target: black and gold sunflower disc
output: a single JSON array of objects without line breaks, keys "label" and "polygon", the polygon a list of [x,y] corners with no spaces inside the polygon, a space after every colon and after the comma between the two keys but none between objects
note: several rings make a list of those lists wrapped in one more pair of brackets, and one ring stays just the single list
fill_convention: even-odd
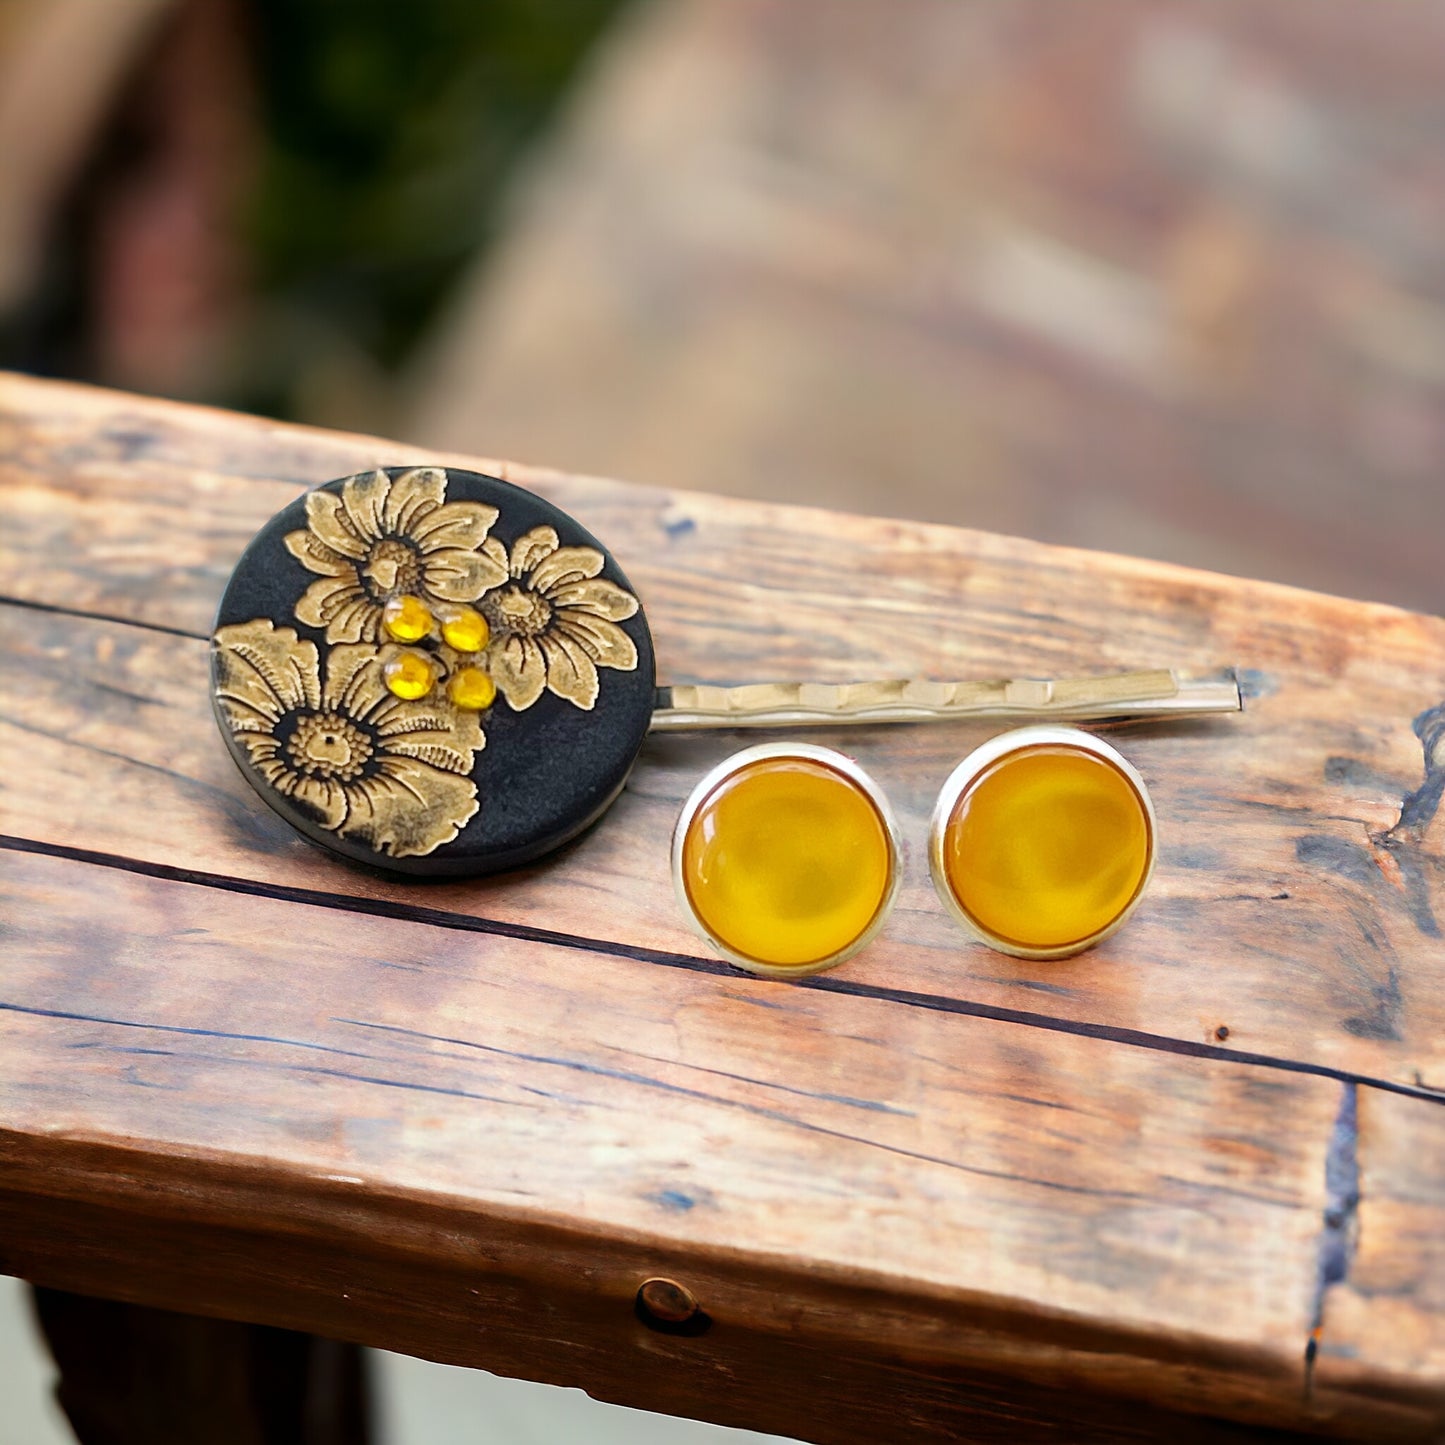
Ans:
[{"label": "black and gold sunflower disc", "polygon": [[241,770],[266,802],[308,838],[355,861],[423,876],[477,875],[519,867],[556,849],[587,828],[619,793],[652,720],[656,701],[652,641],[635,593],[607,550],[569,516],[542,498],[494,477],[457,469],[420,467],[377,471],[327,483],[293,502],[266,525],[243,554],[222,598],[212,644],[212,696],[221,731]]}]

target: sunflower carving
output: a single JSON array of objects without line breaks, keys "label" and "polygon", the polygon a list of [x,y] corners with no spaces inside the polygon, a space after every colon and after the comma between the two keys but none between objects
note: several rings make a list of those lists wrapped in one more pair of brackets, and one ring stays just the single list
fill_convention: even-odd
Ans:
[{"label": "sunflower carving", "polygon": [[542,525],[522,535],[509,552],[498,539],[488,536],[482,546],[483,554],[502,572],[503,580],[489,588],[476,604],[492,631],[486,663],[497,687],[513,710],[522,711],[534,705],[545,689],[586,711],[594,708],[599,692],[598,668],[632,671],[639,665],[635,643],[618,624],[638,612],[638,599],[621,587],[598,576],[605,560],[595,547],[561,547],[555,529]]},{"label": "sunflower carving", "polygon": [[351,477],[338,491],[318,490],[306,495],[307,528],[287,534],[284,543],[293,556],[318,577],[297,602],[294,613],[301,623],[324,630],[327,643],[381,642],[384,607],[396,597],[415,597],[432,606],[473,602],[508,579],[507,567],[482,546],[499,512],[479,502],[446,502],[446,472],[439,468],[415,468],[393,478],[381,471]]},{"label": "sunflower carving", "polygon": [[636,596],[600,575],[607,559],[595,546],[563,546],[553,526],[536,526],[509,544],[491,534],[499,509],[482,501],[448,500],[448,472],[437,467],[357,475],[306,494],[305,526],[284,534],[284,547],[314,577],[301,584],[287,567],[287,593],[276,615],[220,625],[213,636],[213,694],[220,723],[250,779],[312,828],[335,834],[341,852],[365,851],[398,859],[423,857],[456,841],[480,811],[474,759],[485,746],[483,727],[499,706],[525,712],[547,691],[586,713],[598,705],[600,670],[637,671],[639,649],[620,624],[640,612]]},{"label": "sunflower carving", "polygon": [[369,844],[375,851],[397,858],[424,855],[453,840],[478,810],[477,789],[470,776],[474,755],[485,743],[477,715],[452,709],[439,696],[404,702],[387,690],[379,649],[365,644],[344,644],[327,648],[324,681],[316,646],[267,619],[220,627],[214,635],[214,690],[219,713],[255,769],[274,790],[328,831]]}]

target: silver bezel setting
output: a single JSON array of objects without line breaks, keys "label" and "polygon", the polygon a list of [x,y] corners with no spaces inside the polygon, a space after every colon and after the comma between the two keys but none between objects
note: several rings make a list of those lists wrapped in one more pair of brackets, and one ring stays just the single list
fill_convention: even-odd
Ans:
[{"label": "silver bezel setting", "polygon": [[[697,784],[682,807],[672,836],[671,863],[674,890],[679,904],[695,930],[727,961],[755,975],[777,978],[798,978],[830,969],[857,953],[878,934],[892,909],[901,881],[901,851],[897,824],[884,794],[868,773],[855,760],[835,750],[806,743],[769,743],[740,750],[710,770]],[[786,758],[811,761],[838,773],[865,794],[881,820],[889,846],[889,877],[882,899],[868,927],[848,946],[823,959],[799,965],[772,964],[735,952],[711,932],[693,906],[682,873],[684,840],[700,807],[726,779],[760,761]]]},{"label": "silver bezel setting", "polygon": [[[1031,960],[1048,960],[1069,957],[1092,948],[1121,928],[1141,901],[1154,871],[1157,852],[1157,818],[1146,783],[1130,762],[1115,747],[1087,732],[1066,726],[1042,725],[1012,730],[994,737],[970,753],[948,776],[935,803],[929,833],[929,864],[935,890],[943,904],[972,937],[998,952]],[[961,796],[983,770],[1005,756],[1039,746],[1065,746],[1097,756],[1117,768],[1136,795],[1145,815],[1148,836],[1146,864],[1140,880],[1129,902],[1108,925],[1084,939],[1049,948],[1030,948],[990,932],[965,911],[948,883],[943,864],[943,848],[947,825]]]}]

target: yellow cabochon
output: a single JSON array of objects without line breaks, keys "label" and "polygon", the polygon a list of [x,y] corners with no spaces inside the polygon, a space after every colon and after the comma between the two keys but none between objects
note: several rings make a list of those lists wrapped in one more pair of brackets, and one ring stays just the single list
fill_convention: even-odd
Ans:
[{"label": "yellow cabochon", "polygon": [[1151,814],[1140,782],[1107,745],[1079,733],[1080,743],[1058,740],[1027,743],[969,768],[967,762],[951,782],[956,789],[933,845],[935,881],[948,892],[967,921],[990,942],[1009,951],[1058,955],[1085,948],[1119,924],[1137,899],[1150,870],[1154,842]]},{"label": "yellow cabochon", "polygon": [[866,939],[892,893],[896,856],[887,821],[869,789],[848,773],[849,761],[838,755],[839,767],[826,761],[826,750],[816,749],[817,755],[748,756],[704,781],[683,812],[673,861],[685,902],[708,937],[737,962],[770,970],[808,970],[840,959]]}]

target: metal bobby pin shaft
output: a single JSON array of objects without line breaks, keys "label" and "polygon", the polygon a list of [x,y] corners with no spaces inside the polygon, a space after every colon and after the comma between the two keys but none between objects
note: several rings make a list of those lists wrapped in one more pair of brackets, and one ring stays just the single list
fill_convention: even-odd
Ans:
[{"label": "metal bobby pin shaft", "polygon": [[1203,679],[1185,678],[1173,670],[1163,669],[1098,677],[1050,680],[1020,679],[977,682],[885,681],[838,684],[802,683],[765,683],[736,686],[682,685],[659,688],[650,730],[667,731],[725,728],[838,725],[883,722],[920,722],[967,718],[1090,720],[1127,720],[1160,717],[1192,717],[1243,710],[1237,679],[1232,674]]}]

